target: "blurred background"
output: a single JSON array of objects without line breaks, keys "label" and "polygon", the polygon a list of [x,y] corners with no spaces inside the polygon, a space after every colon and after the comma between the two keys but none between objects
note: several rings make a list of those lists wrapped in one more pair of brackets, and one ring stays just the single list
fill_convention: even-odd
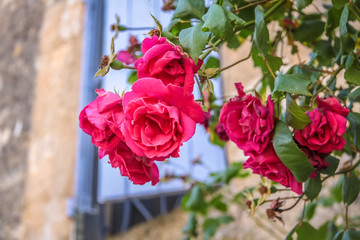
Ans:
[{"label": "blurred background", "polygon": [[[163,0],[0,0],[0,193],[0,240],[24,239],[29,240],[75,239],[88,240],[108,239],[153,240],[182,239],[182,229],[187,220],[187,215],[178,208],[182,197],[188,186],[178,179],[161,183],[156,186],[147,185],[135,186],[119,175],[119,170],[111,168],[106,159],[98,160],[97,153],[88,136],[78,129],[78,115],[81,109],[97,97],[93,89],[100,88],[119,92],[131,90],[127,81],[131,70],[111,71],[102,79],[93,79],[101,58],[110,52],[110,40],[113,35],[110,26],[115,23],[115,14],[119,15],[121,24],[133,28],[144,27],[148,29],[120,32],[115,42],[115,50],[127,50],[130,35],[136,36],[141,42],[154,24],[150,12],[166,27],[173,11],[162,12]],[[246,159],[233,143],[227,144],[225,149],[210,144],[205,129],[199,125],[195,136],[181,148],[181,157],[158,165],[161,176],[170,175],[189,175],[199,180],[206,180],[209,173],[224,169],[228,163]],[[234,222],[221,228],[214,239],[283,239],[296,221],[299,209],[284,217],[285,225],[269,222],[263,212],[253,218],[249,217],[248,211],[235,206],[230,206],[230,212],[235,218]],[[254,68],[252,61],[246,61],[222,73],[223,83],[220,78],[213,80],[218,97],[236,95],[233,83],[241,81],[247,90],[262,76],[260,70]],[[222,47],[220,52],[221,66],[227,66],[248,55],[250,43],[245,41],[237,51]],[[259,175],[244,180],[231,182],[230,191],[235,191],[259,181]],[[319,211],[315,219],[317,227],[330,212]],[[295,61],[290,54],[291,48],[285,48],[284,64]],[[301,48],[301,57],[307,60],[309,51]],[[193,164],[197,158],[203,160],[204,166]]]}]

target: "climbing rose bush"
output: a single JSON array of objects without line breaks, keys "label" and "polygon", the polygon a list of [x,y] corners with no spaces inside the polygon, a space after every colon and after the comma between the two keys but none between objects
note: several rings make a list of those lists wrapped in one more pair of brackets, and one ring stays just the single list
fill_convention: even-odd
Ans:
[{"label": "climbing rose bush", "polygon": [[[112,167],[119,169],[121,175],[128,177],[135,185],[150,182],[154,185],[160,182],[157,164],[167,164],[166,158],[179,158],[181,146],[193,136],[198,122],[209,134],[209,142],[224,148],[225,142],[232,141],[245,155],[245,161],[237,161],[228,165],[225,170],[211,173],[203,183],[192,173],[181,174],[164,171],[163,181],[182,180],[190,189],[181,202],[183,209],[190,212],[188,223],[184,229],[185,239],[197,238],[199,229],[206,240],[212,237],[221,224],[227,224],[233,220],[229,205],[235,205],[256,216],[257,211],[264,211],[270,220],[286,223],[282,216],[285,212],[293,210],[298,203],[303,203],[303,209],[298,222],[287,235],[280,231],[273,235],[283,239],[310,239],[315,237],[319,240],[332,239],[358,239],[360,224],[349,213],[360,192],[359,168],[360,136],[360,114],[357,108],[360,102],[359,62],[360,50],[358,39],[359,1],[333,1],[313,11],[313,1],[288,1],[282,0],[250,2],[246,1],[223,0],[211,1],[209,5],[203,0],[164,1],[164,11],[175,10],[168,26],[162,26],[156,16],[152,16],[156,27],[149,29],[148,36],[141,42],[131,34],[127,50],[115,51],[115,39],[125,31],[132,29],[140,30],[145,29],[120,25],[120,18],[112,27],[115,31],[109,54],[102,59],[99,69],[95,76],[104,76],[110,70],[132,69],[128,80],[133,86],[121,95],[97,89],[98,97],[81,111],[79,118],[81,127],[98,149],[99,157],[107,156]],[[247,69],[237,72],[235,77],[237,96],[217,96],[213,83],[220,80],[229,81],[221,73],[245,61],[251,61],[261,73],[246,94],[242,85],[250,81],[245,78]],[[216,52],[224,45],[236,51],[245,41],[251,44],[246,55],[238,54],[238,59],[225,67],[220,62]],[[318,207],[334,209],[344,208],[345,212],[335,211],[333,217],[317,228],[312,226],[310,221]],[[251,173],[259,175],[260,182],[254,181],[233,193],[234,186]],[[190,161],[194,165],[201,165],[208,170],[207,161],[200,156]],[[334,179],[335,184],[329,183],[328,179]],[[312,51],[309,56],[302,53],[306,52]],[[193,93],[199,93],[195,100]],[[229,57],[223,53],[223,59]],[[327,190],[322,192],[324,184]],[[271,228],[275,233],[278,228]]]}]

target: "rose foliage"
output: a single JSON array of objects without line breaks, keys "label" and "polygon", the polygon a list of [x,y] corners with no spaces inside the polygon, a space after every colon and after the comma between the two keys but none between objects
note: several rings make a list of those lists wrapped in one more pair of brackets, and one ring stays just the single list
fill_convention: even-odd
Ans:
[{"label": "rose foliage", "polygon": [[[135,184],[150,182],[154,185],[159,182],[159,173],[156,162],[179,157],[181,146],[194,135],[197,123],[208,131],[210,141],[222,148],[226,142],[232,141],[244,154],[247,160],[229,165],[224,171],[211,173],[207,182],[198,182],[188,176],[180,176],[190,187],[182,202],[183,209],[190,212],[189,221],[183,230],[187,240],[197,236],[199,229],[203,230],[205,239],[210,239],[220,225],[229,223],[234,219],[228,212],[228,205],[237,204],[255,215],[257,210],[267,205],[266,213],[269,219],[283,221],[281,214],[292,209],[301,201],[305,203],[300,219],[284,239],[312,239],[360,239],[358,216],[350,217],[348,213],[351,204],[356,201],[359,194],[360,113],[358,112],[360,99],[360,43],[359,39],[360,1],[346,1],[318,2],[299,0],[295,1],[281,0],[250,2],[242,0],[217,0],[208,5],[202,0],[180,0],[176,1],[164,1],[163,10],[170,11],[174,10],[171,21],[166,28],[154,17],[156,26],[140,44],[134,36],[130,37],[128,49],[115,52],[113,42],[111,52],[99,71],[103,76],[111,68],[117,70],[125,68],[134,69],[129,78],[132,88],[122,96],[102,89],[96,90],[98,97],[82,110],[79,117],[81,129],[91,136],[92,143],[98,147],[100,158],[108,155],[111,166],[120,170],[120,174],[127,177]],[[239,72],[236,85],[237,95],[219,104],[214,93],[212,81],[218,81],[220,73],[248,59],[263,73],[251,91],[244,92],[245,80]],[[233,49],[239,48],[245,42],[251,42],[248,56],[239,56],[239,61],[221,68],[215,53],[222,44]],[[234,194],[230,201],[225,199],[222,186],[229,185],[232,179],[249,177],[249,171],[261,177],[261,182]],[[313,227],[310,222],[317,206],[331,207],[342,202],[345,214],[336,213],[318,228]],[[221,212],[218,218],[209,217],[208,213],[210,209]],[[305,60],[300,55],[301,48],[311,52]],[[296,55],[297,62],[283,64],[292,55]],[[201,91],[201,99],[195,101],[193,91]],[[126,27],[118,24],[113,27],[118,31],[125,31]],[[329,178],[335,178],[336,185],[326,184]],[[329,185],[330,191],[321,191],[324,184]],[[207,159],[193,161],[199,165]],[[202,217],[203,225],[198,225],[198,219]],[[180,177],[173,175],[166,178]]]}]

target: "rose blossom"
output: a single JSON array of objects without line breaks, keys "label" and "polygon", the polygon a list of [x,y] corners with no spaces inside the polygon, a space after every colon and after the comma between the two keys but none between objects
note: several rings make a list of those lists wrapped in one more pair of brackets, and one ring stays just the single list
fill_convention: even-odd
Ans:
[{"label": "rose blossom", "polygon": [[99,158],[103,158],[105,155],[109,155],[109,159],[112,167],[115,168],[119,168],[120,172],[122,176],[126,176],[135,184],[143,184],[147,182],[151,181],[153,186],[159,182],[159,174],[158,169],[153,159],[151,159],[144,157],[140,157],[134,154],[128,147],[124,142],[120,142],[117,147],[112,150],[104,150],[99,147]]},{"label": "rose blossom", "polygon": [[202,64],[202,60],[198,60],[198,66],[194,63],[193,59],[183,52],[179,46],[174,46],[168,42],[164,37],[159,38],[155,35],[150,38],[144,39],[141,49],[143,56],[135,62],[135,67],[137,71],[138,78],[151,77],[161,79],[165,85],[170,84],[170,83],[179,86],[184,87],[186,95],[192,93],[194,82],[194,73],[196,73]]},{"label": "rose blossom", "polygon": [[227,135],[225,130],[221,122],[220,122],[215,126],[214,130],[217,135],[219,138],[221,140],[227,142],[225,141],[229,141],[229,139],[228,135]]},{"label": "rose blossom", "polygon": [[318,108],[306,113],[312,122],[302,129],[294,131],[294,137],[299,144],[306,147],[312,151],[316,151],[320,153],[329,153],[335,150],[341,150],[344,146],[346,142],[342,136],[345,133],[347,120],[345,118],[349,112],[349,110],[341,106],[337,99],[332,97],[327,98],[323,100],[317,96]]},{"label": "rose blossom", "polygon": [[123,99],[123,103],[125,114],[125,119],[121,127],[123,133],[127,144],[134,153],[139,156],[145,156],[149,158],[156,158],[178,157],[179,147],[194,135],[196,124],[204,121],[204,114],[199,104],[194,101],[193,95],[185,95],[183,88],[170,84],[166,86],[161,80],[153,78],[141,78],[132,85],[132,91],[125,94]]},{"label": "rose blossom", "polygon": [[245,154],[252,152],[262,153],[269,143],[272,137],[272,133],[274,128],[274,105],[269,95],[266,106],[263,106],[260,99],[250,95],[245,95],[242,84],[237,82],[236,86],[239,96],[232,99],[224,105],[221,111],[219,121],[223,126],[230,140],[236,143],[239,148],[243,150]]},{"label": "rose blossom", "polygon": [[253,173],[266,177],[271,180],[279,183],[286,187],[290,187],[292,191],[298,194],[302,194],[302,183],[299,183],[290,171],[281,161],[277,155],[271,143],[261,154],[255,153],[251,153],[249,158],[243,163],[244,169],[248,168],[252,169]]},{"label": "rose blossom", "polygon": [[122,100],[120,96],[111,92],[108,92],[103,89],[96,90],[98,95],[96,99],[84,108],[81,112],[79,116],[79,126],[83,131],[91,136],[91,140],[94,145],[101,148],[106,149],[111,149],[115,147],[121,140],[123,136],[120,130],[120,123],[123,121],[124,117],[122,104]]},{"label": "rose blossom", "polygon": [[136,58],[134,54],[132,54],[125,50],[120,50],[122,51],[119,51],[116,57],[116,60],[120,61],[126,64],[127,65],[134,63],[136,60]]}]

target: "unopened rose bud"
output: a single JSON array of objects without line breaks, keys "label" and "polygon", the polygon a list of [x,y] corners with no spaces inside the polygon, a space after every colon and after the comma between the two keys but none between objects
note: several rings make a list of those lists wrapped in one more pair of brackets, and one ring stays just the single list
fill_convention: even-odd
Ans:
[{"label": "unopened rose bud", "polygon": [[116,60],[114,60],[110,65],[111,68],[116,70],[120,70],[124,68],[124,64],[120,61]]}]

